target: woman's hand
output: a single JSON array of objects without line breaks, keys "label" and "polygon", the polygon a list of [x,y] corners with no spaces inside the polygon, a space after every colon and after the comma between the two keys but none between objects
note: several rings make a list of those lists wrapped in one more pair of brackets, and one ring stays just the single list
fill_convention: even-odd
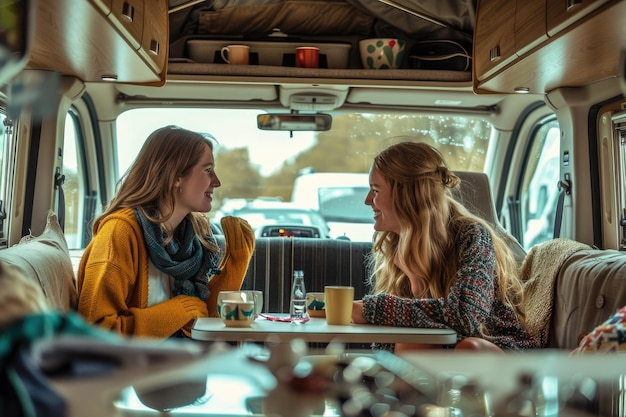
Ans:
[{"label": "woman's hand", "polygon": [[209,282],[208,286],[210,293],[207,303],[210,317],[219,317],[217,310],[217,297],[220,291],[240,290],[246,274],[248,266],[254,250],[255,244],[254,232],[248,222],[242,218],[231,216],[225,216],[220,221],[224,232],[225,242],[226,243],[224,256],[220,264],[221,273],[212,278]]},{"label": "woman's hand", "polygon": [[363,308],[364,310],[363,301],[361,300],[355,300],[354,302],[353,300],[352,313],[352,322],[356,324],[367,324],[367,320],[363,317]]},{"label": "woman's hand", "polygon": [[197,297],[193,296],[179,295],[173,298],[178,299],[182,304],[190,317],[190,321],[186,323],[184,327],[181,329],[187,337],[191,337],[191,330],[196,318],[203,317],[208,317],[208,311],[206,303],[202,300]]}]

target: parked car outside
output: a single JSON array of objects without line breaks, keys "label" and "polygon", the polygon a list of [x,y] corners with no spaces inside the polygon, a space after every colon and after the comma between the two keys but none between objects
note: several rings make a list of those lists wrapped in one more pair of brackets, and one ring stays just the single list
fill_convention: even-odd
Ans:
[{"label": "parked car outside", "polygon": [[374,233],[373,225],[374,219],[371,208],[365,204],[365,199],[369,190],[369,173],[319,172],[300,175],[295,179],[292,196],[292,201],[296,204],[318,210],[327,222],[330,228],[330,236],[334,238],[346,238],[353,241],[371,241]]},{"label": "parked car outside", "polygon": [[[248,201],[238,207],[231,204],[226,205],[226,211],[222,209],[217,212],[214,217],[214,222],[218,222],[221,217],[228,215],[238,216],[248,221],[255,232],[258,232],[257,237],[263,234],[260,230],[266,226],[276,226],[288,229],[292,229],[298,226],[315,227],[315,229],[308,228],[309,231],[319,230],[320,235],[315,237],[328,238],[330,229],[328,225],[320,213],[314,210],[301,207],[289,202],[284,202],[259,199]],[[273,233],[266,231],[266,235],[271,237]],[[288,235],[292,233],[287,232]]]}]

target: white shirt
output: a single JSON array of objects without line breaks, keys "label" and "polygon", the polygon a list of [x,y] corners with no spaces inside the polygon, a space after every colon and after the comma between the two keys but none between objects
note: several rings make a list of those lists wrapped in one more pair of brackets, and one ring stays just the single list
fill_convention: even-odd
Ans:
[{"label": "white shirt", "polygon": [[157,269],[151,261],[149,261],[149,272],[148,307],[155,305],[172,298],[172,291],[174,278]]}]

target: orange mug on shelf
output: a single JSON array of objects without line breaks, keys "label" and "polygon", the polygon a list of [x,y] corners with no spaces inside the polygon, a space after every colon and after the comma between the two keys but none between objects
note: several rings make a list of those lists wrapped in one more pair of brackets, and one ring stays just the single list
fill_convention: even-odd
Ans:
[{"label": "orange mug on shelf", "polygon": [[318,68],[319,62],[319,48],[315,47],[297,47],[296,50],[296,67],[309,68]]}]

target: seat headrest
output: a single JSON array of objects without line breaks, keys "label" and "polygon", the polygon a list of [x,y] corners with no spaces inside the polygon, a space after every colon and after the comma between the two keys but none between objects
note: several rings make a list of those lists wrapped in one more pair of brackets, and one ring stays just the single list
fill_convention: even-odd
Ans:
[{"label": "seat headrest", "polygon": [[456,171],[453,173],[461,179],[461,185],[453,191],[453,195],[456,200],[462,204],[473,214],[484,220],[491,225],[498,235],[502,238],[512,251],[514,256],[520,266],[526,255],[526,251],[521,245],[501,224],[497,215],[488,176],[482,172]]},{"label": "seat headrest", "polygon": [[485,220],[491,225],[500,225],[496,212],[495,205],[493,199],[489,180],[486,174],[481,172],[457,171],[453,172],[461,179],[461,184],[453,193],[455,199],[465,206],[471,213]]}]

